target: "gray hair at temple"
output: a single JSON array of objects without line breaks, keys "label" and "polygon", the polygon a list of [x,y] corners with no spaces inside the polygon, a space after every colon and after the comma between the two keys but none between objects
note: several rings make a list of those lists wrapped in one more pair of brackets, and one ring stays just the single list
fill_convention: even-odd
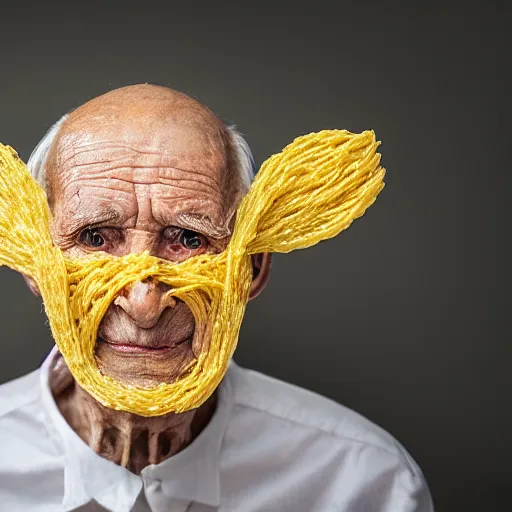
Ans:
[{"label": "gray hair at temple", "polygon": [[[227,126],[228,137],[230,145],[234,154],[232,156],[235,160],[243,187],[248,191],[255,176],[256,170],[253,156],[248,144],[234,125]],[[33,177],[41,186],[47,192],[46,167],[46,163],[49,152],[57,134],[62,125],[68,116],[66,113],[49,129],[30,155],[27,166]]]}]

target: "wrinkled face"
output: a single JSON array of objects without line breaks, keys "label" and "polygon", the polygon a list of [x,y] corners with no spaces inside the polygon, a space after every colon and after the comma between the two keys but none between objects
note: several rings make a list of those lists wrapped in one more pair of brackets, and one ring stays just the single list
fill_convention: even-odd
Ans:
[{"label": "wrinkled face", "polygon": [[[200,406],[210,396],[223,378],[234,350],[247,300],[257,295],[267,281],[271,252],[287,252],[308,247],[342,232],[372,204],[383,187],[384,170],[379,165],[378,143],[370,130],[357,135],[345,130],[328,130],[299,137],[279,153],[265,160],[251,189],[240,203],[229,245],[225,199],[211,200],[224,194],[204,196],[213,209],[203,210],[193,192],[184,193],[187,183],[209,175],[195,170],[173,167],[186,177],[173,180],[173,199],[186,207],[186,211],[169,207],[177,225],[165,226],[155,213],[153,193],[138,194],[140,184],[160,191],[161,177],[146,182],[135,169],[149,169],[140,154],[167,153],[165,144],[156,144],[160,151],[133,150],[133,137],[118,138],[120,134],[133,133],[103,122],[99,131],[66,129],[48,158],[49,198],[55,214],[49,212],[47,197],[10,146],[0,146],[0,263],[20,272],[39,287],[55,339],[77,383],[105,406],[148,416],[185,411]],[[168,309],[182,312],[160,326],[159,322]],[[108,185],[120,181],[134,188],[127,192]],[[153,250],[164,251],[172,260],[148,254]],[[115,158],[116,149],[125,154],[128,148],[129,159]],[[215,245],[226,246],[221,254],[215,254]],[[172,370],[180,379],[170,384]],[[197,162],[184,150],[187,162]],[[127,174],[118,174],[121,167],[130,169]],[[158,134],[154,128],[143,133]],[[184,369],[186,359],[194,361]],[[151,357],[129,358],[137,354]],[[86,191],[87,203],[80,197]],[[100,169],[99,178],[92,170]],[[140,204],[150,204],[146,211]],[[225,173],[211,172],[215,177]]]},{"label": "wrinkled face", "polygon": [[[173,262],[181,262],[192,256],[204,253],[218,253],[224,250],[229,240],[230,206],[227,199],[226,178],[227,158],[223,133],[219,126],[204,126],[205,122],[177,122],[173,119],[163,122],[120,123],[117,119],[106,116],[96,118],[87,124],[81,119],[61,134],[48,162],[51,204],[53,216],[52,234],[55,242],[68,256],[77,257],[93,252],[102,251],[117,256],[148,251],[151,255]],[[97,363],[102,373],[124,383],[146,386],[172,382],[195,357],[200,348],[193,345],[194,317],[185,303],[178,299],[165,297],[169,285],[150,280],[136,283],[124,289],[109,308],[100,325],[96,346]]]}]

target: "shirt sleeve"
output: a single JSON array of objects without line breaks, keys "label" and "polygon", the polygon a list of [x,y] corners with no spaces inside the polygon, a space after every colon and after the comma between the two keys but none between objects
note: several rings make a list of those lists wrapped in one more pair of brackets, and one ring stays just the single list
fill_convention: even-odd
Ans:
[{"label": "shirt sleeve", "polygon": [[404,498],[405,502],[403,509],[393,508],[394,507],[389,508],[389,512],[393,510],[403,510],[403,512],[434,512],[434,510],[431,496],[426,482],[422,475],[414,475],[411,479],[411,484],[405,492]]},{"label": "shirt sleeve", "polygon": [[432,500],[428,486],[419,468],[405,464],[403,460],[391,465],[389,460],[385,463],[374,458],[371,463],[365,464],[365,478],[356,478],[349,482],[345,481],[340,491],[338,506],[331,509],[342,512],[434,512]]}]

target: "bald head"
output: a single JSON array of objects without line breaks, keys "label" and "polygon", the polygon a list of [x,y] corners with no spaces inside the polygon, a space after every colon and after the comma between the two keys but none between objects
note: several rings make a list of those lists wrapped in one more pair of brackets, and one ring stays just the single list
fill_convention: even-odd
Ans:
[{"label": "bald head", "polygon": [[145,84],[124,87],[110,91],[89,101],[75,110],[70,114],[66,123],[69,127],[72,123],[77,129],[83,128],[87,129],[87,124],[94,120],[105,121],[110,123],[123,122],[127,121],[137,126],[151,125],[161,123],[168,124],[184,122],[191,125],[198,123],[204,124],[207,131],[224,131],[224,125],[213,112],[196,100],[182,93],[166,87]]},{"label": "bald head", "polygon": [[193,99],[179,92],[163,87],[151,85],[136,85],[114,90],[91,100],[73,111],[63,123],[56,137],[50,156],[58,153],[61,143],[72,137],[81,137],[85,139],[122,140],[129,144],[133,143],[150,146],[168,153],[175,151],[181,152],[195,149],[206,154],[210,153],[227,160],[227,128],[209,109]]},{"label": "bald head", "polygon": [[95,141],[112,142],[119,141],[127,145],[134,144],[186,159],[189,153],[201,154],[205,160],[214,160],[223,173],[223,187],[227,205],[236,203],[248,189],[254,174],[254,165],[251,153],[245,141],[234,127],[227,127],[213,112],[196,100],[180,92],[161,86],[142,84],[116,89],[89,101],[61,119],[48,133],[33,153],[29,161],[29,167],[33,175],[47,190],[49,197],[53,200],[53,189],[57,184],[66,147],[78,140],[93,145]]}]

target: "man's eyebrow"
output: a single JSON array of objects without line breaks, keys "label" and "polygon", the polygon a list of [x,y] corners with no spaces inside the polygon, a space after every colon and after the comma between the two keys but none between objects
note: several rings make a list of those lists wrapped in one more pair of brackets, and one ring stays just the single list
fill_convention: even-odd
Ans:
[{"label": "man's eyebrow", "polygon": [[207,215],[189,212],[181,212],[176,216],[181,228],[188,229],[199,232],[214,239],[222,239],[231,235],[231,230],[226,226],[220,226],[213,222],[211,218]]},{"label": "man's eyebrow", "polygon": [[94,226],[114,222],[118,222],[121,218],[119,211],[108,206],[103,206],[98,208],[94,208],[86,211],[82,210],[78,210],[74,213],[69,213],[66,220],[66,224],[69,226],[68,231],[73,232],[88,226]]}]

